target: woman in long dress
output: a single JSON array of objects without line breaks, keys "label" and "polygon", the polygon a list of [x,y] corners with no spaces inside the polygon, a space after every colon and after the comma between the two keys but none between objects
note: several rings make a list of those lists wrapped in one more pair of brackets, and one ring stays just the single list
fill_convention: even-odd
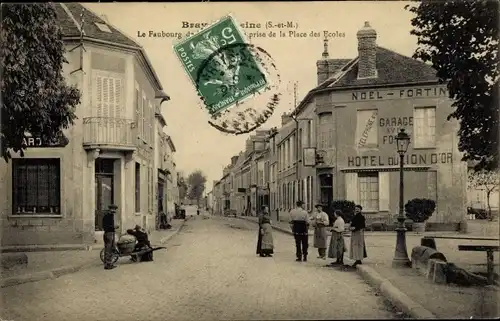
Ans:
[{"label": "woman in long dress", "polygon": [[258,232],[258,236],[256,254],[261,256],[262,257],[266,256],[262,253],[262,245],[263,235],[262,231],[264,222],[263,223],[265,216],[269,217],[269,212],[267,206],[263,206],[262,211],[258,218],[258,223],[259,227]]},{"label": "woman in long dress", "polygon": [[355,261],[352,267],[356,267],[356,265],[361,264],[363,259],[367,257],[364,235],[364,231],[366,227],[365,218],[362,214],[362,205],[355,205],[355,214],[351,222],[350,228],[351,232],[350,255],[350,259]]},{"label": "woman in long dress", "polygon": [[318,258],[322,259],[326,259],[327,240],[328,238],[327,231],[327,227],[329,224],[329,218],[327,214],[322,210],[322,205],[318,204],[316,207],[316,212],[312,219],[314,228],[314,242],[313,246],[318,249],[318,254],[319,254]]},{"label": "woman in long dress", "polygon": [[334,210],[334,217],[335,221],[331,230],[332,233],[328,253],[328,258],[336,258],[336,261],[331,263],[332,266],[337,265],[343,264],[344,251],[346,253],[346,248],[344,239],[344,235],[345,223],[342,216],[342,211],[338,210]]},{"label": "woman in long dress", "polygon": [[271,221],[270,217],[268,214],[264,214],[261,221],[260,234],[261,232],[261,243],[260,256],[263,257],[272,257],[272,256],[274,249],[272,230]]}]

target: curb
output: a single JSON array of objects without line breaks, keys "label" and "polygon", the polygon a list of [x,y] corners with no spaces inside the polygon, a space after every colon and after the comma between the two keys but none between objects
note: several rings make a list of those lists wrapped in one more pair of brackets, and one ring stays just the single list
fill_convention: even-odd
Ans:
[{"label": "curb", "polygon": [[[371,267],[364,265],[357,265],[357,273],[361,275],[364,280],[377,290],[396,307],[400,309],[405,313],[415,319],[437,319],[436,315],[429,311],[419,304],[414,301],[404,293],[394,286],[391,282],[384,278]],[[277,230],[286,234],[293,235],[291,231],[278,227],[273,226],[273,229]],[[255,221],[242,217],[237,218],[257,224]]]},{"label": "curb", "polygon": [[437,317],[432,313],[419,304],[414,301],[404,293],[394,286],[391,282],[384,278],[372,268],[368,266],[358,265],[357,267],[357,271],[370,285],[376,289],[396,307],[400,309],[405,313],[415,319],[436,319]]},{"label": "curb", "polygon": [[[102,265],[102,262],[92,262],[78,265],[68,266],[58,268],[50,270],[31,273],[13,277],[2,279],[0,281],[0,288],[10,287],[26,283],[35,282],[50,279],[54,279],[64,275],[71,274],[82,270],[88,268]],[[170,235],[166,236],[160,240],[161,244],[167,243],[170,239],[179,233],[185,225],[186,221],[183,221],[176,230],[171,233]]]}]

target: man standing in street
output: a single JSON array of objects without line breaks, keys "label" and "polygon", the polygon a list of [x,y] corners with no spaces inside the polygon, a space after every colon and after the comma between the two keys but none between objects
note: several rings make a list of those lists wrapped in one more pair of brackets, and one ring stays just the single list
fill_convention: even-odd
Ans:
[{"label": "man standing in street", "polygon": [[296,201],[296,207],[290,211],[290,223],[292,231],[294,235],[296,247],[296,261],[300,262],[303,261],[307,261],[308,249],[308,240],[309,218],[307,211],[305,211],[303,207],[304,203],[301,201]]},{"label": "man standing in street", "polygon": [[108,210],[105,214],[102,221],[103,225],[104,235],[103,233],[104,249],[105,247],[104,256],[105,262],[104,269],[108,270],[117,267],[112,261],[113,256],[112,253],[114,245],[115,239],[115,229],[118,228],[115,224],[114,216],[117,208],[119,208],[115,205],[110,205]]}]

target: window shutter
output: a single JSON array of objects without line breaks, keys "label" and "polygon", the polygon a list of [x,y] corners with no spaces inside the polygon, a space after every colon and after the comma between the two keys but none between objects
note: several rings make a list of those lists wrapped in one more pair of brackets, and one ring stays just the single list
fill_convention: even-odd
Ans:
[{"label": "window shutter", "polygon": [[345,173],[345,190],[346,200],[351,201],[352,201],[357,204],[358,204],[358,180],[357,173]]},{"label": "window shutter", "polygon": [[389,211],[390,197],[390,173],[388,172],[379,172],[379,210],[382,211]]},{"label": "window shutter", "polygon": [[115,79],[114,98],[114,117],[117,118],[121,118],[122,116],[122,104],[121,100],[122,92],[122,83],[121,79]]},{"label": "window shutter", "polygon": [[96,116],[99,117],[103,117],[103,78],[100,76],[96,76],[96,85],[95,100],[95,104]]}]

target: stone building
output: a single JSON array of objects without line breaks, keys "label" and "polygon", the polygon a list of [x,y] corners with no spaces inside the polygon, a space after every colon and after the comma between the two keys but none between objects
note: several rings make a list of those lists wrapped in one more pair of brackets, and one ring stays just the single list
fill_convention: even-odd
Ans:
[{"label": "stone building", "polygon": [[[299,123],[303,144],[316,149],[316,155],[322,156],[323,162],[312,167],[303,167],[307,162],[300,162],[300,180],[305,181],[310,174],[314,182],[312,198],[326,204],[333,200],[346,199],[362,205],[368,221],[393,221],[398,213],[399,187],[399,157],[396,150],[395,137],[402,127],[411,135],[411,142],[405,157],[405,201],[418,197],[434,199],[437,203],[436,211],[428,222],[428,229],[455,229],[465,217],[466,198],[466,178],[467,166],[461,159],[457,146],[457,136],[458,122],[446,120],[452,109],[446,86],[439,83],[434,70],[428,65],[390,50],[377,46],[375,30],[367,22],[357,34],[358,42],[358,57],[349,60],[329,58],[328,45],[326,41],[322,59],[317,62],[318,86],[310,91],[293,113],[294,118],[312,119],[312,132],[307,128],[309,121]],[[285,155],[281,166],[291,167],[289,152],[285,146]],[[281,184],[292,184],[283,177]]]},{"label": "stone building", "polygon": [[[29,145],[24,158],[14,154],[12,161],[0,163],[0,194],[5,195],[0,202],[2,245],[53,244],[82,244],[102,240],[102,216],[110,204],[116,204],[118,208],[116,219],[121,231],[139,224],[148,229],[154,228],[156,207],[155,190],[156,167],[154,154],[155,144],[155,117],[163,101],[169,100],[143,48],[105,20],[77,3],[56,4],[58,22],[61,26],[67,51],[64,72],[67,83],[77,86],[82,94],[81,105],[76,108],[77,119],[72,127],[64,131],[65,141],[56,146],[48,146],[35,137],[27,138]],[[79,18],[82,13],[84,22]]]}]

